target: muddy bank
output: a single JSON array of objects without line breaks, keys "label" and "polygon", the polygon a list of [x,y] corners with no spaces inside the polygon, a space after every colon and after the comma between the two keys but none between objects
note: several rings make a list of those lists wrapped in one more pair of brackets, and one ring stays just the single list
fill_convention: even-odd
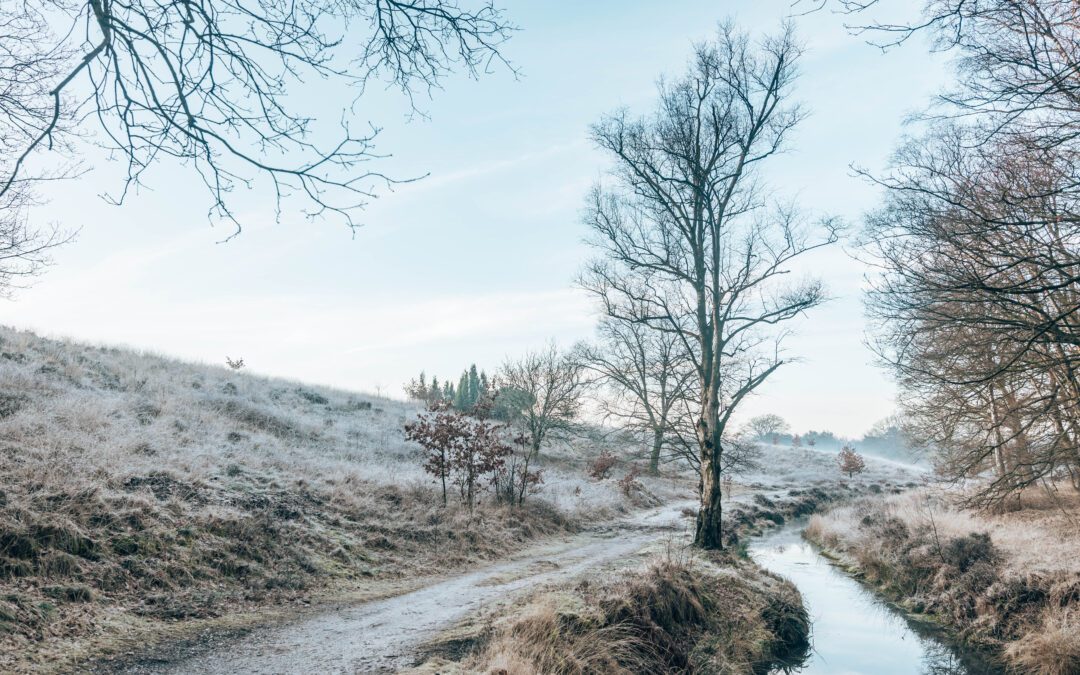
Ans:
[{"label": "muddy bank", "polygon": [[940,629],[933,625],[914,620],[825,557],[819,548],[802,537],[805,520],[800,520],[753,539],[750,545],[750,555],[760,565],[792,582],[800,593],[813,622],[813,650],[811,656],[797,671],[809,675],[830,675],[834,673],[872,673],[876,675],[990,675],[1002,672],[983,659],[981,654],[950,642]]},{"label": "muddy bank", "polygon": [[796,519],[805,518],[831,506],[866,495],[898,494],[917,485],[913,481],[901,484],[886,481],[881,483],[856,483],[840,482],[826,483],[806,488],[794,488],[777,492],[762,491],[751,495],[746,499],[725,504],[723,540],[728,548],[744,549],[747,539]]}]

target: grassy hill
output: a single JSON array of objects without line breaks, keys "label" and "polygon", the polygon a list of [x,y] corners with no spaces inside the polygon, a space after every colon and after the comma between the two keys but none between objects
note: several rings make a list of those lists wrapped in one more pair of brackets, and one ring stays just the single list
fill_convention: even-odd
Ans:
[{"label": "grassy hill", "polygon": [[252,375],[125,350],[87,346],[0,327],[0,671],[19,670],[36,663],[64,663],[105,650],[121,651],[170,625],[200,625],[253,608],[301,600],[332,591],[373,589],[375,583],[438,574],[512,549],[537,536],[573,527],[572,519],[603,516],[628,506],[613,484],[592,485],[580,468],[585,456],[598,452],[586,439],[547,461],[545,490],[523,510],[486,505],[475,517],[457,508],[443,508],[419,464],[418,448],[403,439],[402,424],[419,410],[408,403]]}]

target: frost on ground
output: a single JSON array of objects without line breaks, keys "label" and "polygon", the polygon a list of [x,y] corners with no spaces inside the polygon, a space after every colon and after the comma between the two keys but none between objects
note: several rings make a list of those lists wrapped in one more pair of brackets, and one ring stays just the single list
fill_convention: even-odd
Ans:
[{"label": "frost on ground", "polygon": [[964,511],[952,505],[957,493],[936,486],[881,499],[857,501],[812,518],[806,533],[911,611],[928,614],[957,633],[965,642],[986,647],[1002,656],[1012,672],[1063,675],[1080,672],[1080,539],[1076,536],[1080,519],[1080,494],[1068,487],[1051,493],[1032,489],[997,513]]},{"label": "frost on ground", "polygon": [[[634,506],[611,481],[596,485],[585,477],[584,464],[610,441],[582,437],[542,464],[547,484],[519,510],[486,504],[473,516],[459,508],[443,508],[420,464],[419,449],[404,440],[402,425],[419,411],[417,405],[121,350],[43,339],[27,332],[0,330],[0,671],[70,667],[84,657],[141,647],[164,626],[198,625],[288,601],[315,599],[332,591],[367,588],[375,582],[436,575],[516,549],[538,536],[574,529],[581,521],[605,518]],[[681,480],[645,479],[649,490],[665,498],[690,490]]]}]

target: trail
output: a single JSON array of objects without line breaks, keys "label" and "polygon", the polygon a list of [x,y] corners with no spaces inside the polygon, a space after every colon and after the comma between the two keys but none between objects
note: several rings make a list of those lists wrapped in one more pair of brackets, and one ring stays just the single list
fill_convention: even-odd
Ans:
[{"label": "trail", "polygon": [[114,671],[120,673],[201,673],[210,675],[269,673],[389,673],[414,665],[420,647],[456,622],[491,603],[536,587],[567,580],[592,569],[636,565],[641,562],[637,554],[650,544],[686,531],[688,521],[680,512],[691,502],[681,502],[667,505],[569,537],[523,551],[509,559],[390,599],[328,610],[286,625],[256,630],[235,642],[193,656],[163,662],[144,662]]}]

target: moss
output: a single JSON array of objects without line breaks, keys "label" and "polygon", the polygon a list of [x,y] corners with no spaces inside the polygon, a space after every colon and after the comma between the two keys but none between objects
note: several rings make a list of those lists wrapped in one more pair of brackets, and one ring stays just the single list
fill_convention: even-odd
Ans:
[{"label": "moss", "polygon": [[0,579],[9,578],[25,577],[33,574],[34,568],[32,564],[27,560],[23,560],[6,558],[0,558]]},{"label": "moss", "polygon": [[98,559],[98,544],[92,539],[85,536],[72,526],[52,523],[35,525],[32,529],[30,535],[40,548],[50,548],[92,560]]}]

